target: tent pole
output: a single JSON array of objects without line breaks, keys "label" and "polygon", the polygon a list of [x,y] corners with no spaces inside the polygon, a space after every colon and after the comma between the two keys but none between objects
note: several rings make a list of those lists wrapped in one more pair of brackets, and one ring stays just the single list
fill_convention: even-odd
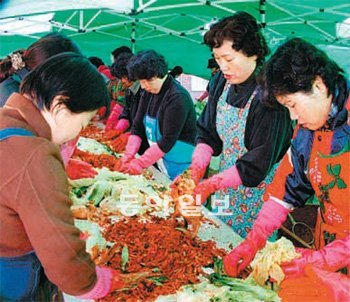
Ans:
[{"label": "tent pole", "polygon": [[265,6],[266,0],[260,0],[259,7],[260,17],[260,21],[262,28],[265,28],[266,24],[266,4]]},{"label": "tent pole", "polygon": [[136,50],[136,22],[134,22],[136,21],[132,22],[131,38],[131,49],[134,54]]}]

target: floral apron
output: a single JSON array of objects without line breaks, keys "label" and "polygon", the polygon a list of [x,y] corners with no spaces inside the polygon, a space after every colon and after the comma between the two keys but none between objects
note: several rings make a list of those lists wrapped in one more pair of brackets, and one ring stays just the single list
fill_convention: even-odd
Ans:
[{"label": "floral apron", "polygon": [[[278,165],[277,163],[271,170],[263,182],[261,182],[258,187],[246,187],[240,184],[236,189],[230,188],[216,192],[215,196],[217,205],[224,201],[224,208],[220,209],[212,205],[214,214],[227,224],[232,227],[233,231],[245,238],[247,234],[251,229],[254,221],[261,208],[263,202],[262,198],[265,192],[266,187],[272,180]],[[226,103],[226,101],[230,84],[224,90],[217,104],[217,112],[216,123],[217,131],[223,143],[223,150],[220,156],[219,172],[232,167],[241,156],[247,152],[247,150],[244,145],[244,136],[246,125],[246,121],[251,103],[256,94],[256,90],[253,92],[244,108],[237,108]]]},{"label": "floral apron", "polygon": [[[332,139],[335,132],[329,131],[316,132],[310,157],[309,170],[309,178],[320,204],[317,217],[315,233],[315,245],[318,250],[336,239],[342,239],[350,235],[350,170],[349,166],[350,160],[350,148],[348,139],[342,150],[334,154],[330,154]],[[350,106],[350,102],[348,99],[347,104],[348,111]]]}]

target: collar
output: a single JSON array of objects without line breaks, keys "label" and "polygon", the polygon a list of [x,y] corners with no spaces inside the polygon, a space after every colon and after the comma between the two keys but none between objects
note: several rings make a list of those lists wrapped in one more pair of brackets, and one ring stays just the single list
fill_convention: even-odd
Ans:
[{"label": "collar", "polygon": [[334,95],[332,100],[331,109],[325,128],[332,130],[341,125],[345,123],[348,117],[348,111],[347,106],[349,106],[349,83],[348,84],[344,78],[344,81],[339,81],[336,87]]},{"label": "collar", "polygon": [[4,107],[5,108],[11,109],[17,112],[21,119],[25,121],[25,123],[29,125],[31,131],[37,135],[37,136],[47,138],[45,139],[51,140],[51,130],[45,119],[42,116],[40,111],[36,106],[31,100],[26,98],[22,95],[17,93],[13,93],[9,98],[7,102]]},{"label": "collar", "polygon": [[133,93],[131,94],[136,95],[140,88],[140,83],[139,81],[135,81],[129,88],[129,90]]},{"label": "collar", "polygon": [[163,95],[165,91],[167,91],[170,86],[170,82],[171,83],[173,78],[171,76],[167,75],[165,80],[162,85],[162,86],[158,95]]},{"label": "collar", "polygon": [[228,96],[228,103],[234,106],[240,107],[245,106],[250,96],[253,92],[256,86],[256,78],[255,73],[251,73],[253,74],[244,82],[240,84],[231,85],[229,89]]}]

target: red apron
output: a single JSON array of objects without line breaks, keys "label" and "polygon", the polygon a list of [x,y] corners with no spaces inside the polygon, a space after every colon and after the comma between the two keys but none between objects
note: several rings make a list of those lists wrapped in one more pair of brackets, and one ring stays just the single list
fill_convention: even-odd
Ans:
[{"label": "red apron", "polygon": [[[342,150],[335,154],[330,154],[331,150],[332,139],[334,132],[330,131],[316,131],[315,135],[309,163],[309,178],[320,204],[317,217],[315,233],[315,247],[319,249],[336,239],[340,239],[344,238],[350,234],[350,169],[349,165],[350,161],[350,151],[347,143]],[[348,99],[347,105],[348,110],[350,103]]]}]

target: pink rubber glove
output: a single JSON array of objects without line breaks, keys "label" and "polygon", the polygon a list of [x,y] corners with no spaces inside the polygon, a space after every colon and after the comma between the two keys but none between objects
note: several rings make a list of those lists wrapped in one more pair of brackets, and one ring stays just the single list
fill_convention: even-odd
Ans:
[{"label": "pink rubber glove", "polygon": [[117,126],[119,119],[118,119],[123,110],[123,106],[116,104],[113,108],[107,120],[105,130],[111,130],[115,128]]},{"label": "pink rubber glove", "polygon": [[98,174],[96,170],[94,169],[92,165],[83,161],[75,159],[70,159],[66,167],[66,172],[68,177],[73,180],[83,178],[93,178]]},{"label": "pink rubber glove", "polygon": [[79,138],[80,137],[76,137],[76,138],[67,142],[60,147],[60,151],[64,164],[64,166],[67,166],[69,160],[72,156],[76,147],[77,142]]},{"label": "pink rubber glove", "polygon": [[154,144],[149,148],[148,148],[142,156],[138,158],[131,160],[127,165],[127,169],[124,171],[127,173],[133,175],[141,174],[143,169],[144,169],[152,165],[164,156],[165,153],[159,148],[158,144]]},{"label": "pink rubber glove", "polygon": [[132,160],[139,149],[142,141],[140,137],[136,135],[130,135],[128,139],[128,141],[126,145],[124,154],[122,158],[120,160],[118,164],[118,167],[115,167],[115,170],[123,172],[127,170],[128,166],[128,163]]},{"label": "pink rubber glove", "polygon": [[237,277],[245,267],[249,265],[254,258],[258,250],[264,247],[269,236],[283,224],[290,210],[278,203],[270,199],[264,203],[253,225],[252,230],[248,233],[247,238],[227,255],[223,259],[224,268],[228,276]]},{"label": "pink rubber glove", "polygon": [[234,166],[201,182],[196,187],[194,191],[194,195],[200,195],[201,201],[203,204],[209,196],[209,195],[221,189],[230,188],[235,188],[242,184],[241,178],[235,165]]},{"label": "pink rubber glove", "polygon": [[108,294],[112,292],[125,286],[124,282],[121,280],[119,272],[110,268],[96,266],[97,281],[94,287],[88,292],[84,294],[76,297],[82,299],[97,299],[105,297]]},{"label": "pink rubber glove", "polygon": [[342,302],[349,301],[350,285],[350,279],[346,276],[340,273],[329,272],[318,268],[310,264],[305,266],[305,275],[295,278],[287,278],[282,282],[278,293],[282,301],[287,302],[305,301],[310,302],[330,301],[335,302]]},{"label": "pink rubber glove", "polygon": [[115,128],[113,129],[119,131],[121,132],[119,133],[122,133],[126,131],[130,126],[130,122],[126,119],[120,119],[117,124]]},{"label": "pink rubber glove", "polygon": [[128,139],[128,141],[126,145],[124,154],[123,158],[127,159],[127,161],[130,161],[135,156],[139,149],[141,144],[142,140],[139,136],[135,135],[130,135]]},{"label": "pink rubber glove", "polygon": [[[333,297],[329,297],[329,301],[340,302],[350,301],[350,278],[340,273],[331,272],[323,270],[313,266],[312,269],[317,277],[321,280],[321,286],[324,285],[331,293]],[[309,268],[307,265],[306,269],[307,273]],[[349,259],[349,253],[348,256]]]},{"label": "pink rubber glove", "polygon": [[288,263],[283,263],[281,266],[284,272],[288,278],[298,277],[304,275],[304,270],[306,265],[310,264],[315,267],[325,270],[334,272],[342,268],[346,267],[350,265],[350,235],[345,238],[336,240],[328,244],[328,245],[317,251],[313,251],[307,250],[307,253],[303,252],[302,251],[303,257],[294,260]]},{"label": "pink rubber glove", "polygon": [[206,169],[209,164],[214,151],[213,150],[209,145],[202,143],[200,143],[196,145],[196,146],[192,156],[192,162],[189,168],[191,172],[191,176],[195,183],[196,184],[200,183],[199,182],[201,178],[202,179],[205,173]]}]

